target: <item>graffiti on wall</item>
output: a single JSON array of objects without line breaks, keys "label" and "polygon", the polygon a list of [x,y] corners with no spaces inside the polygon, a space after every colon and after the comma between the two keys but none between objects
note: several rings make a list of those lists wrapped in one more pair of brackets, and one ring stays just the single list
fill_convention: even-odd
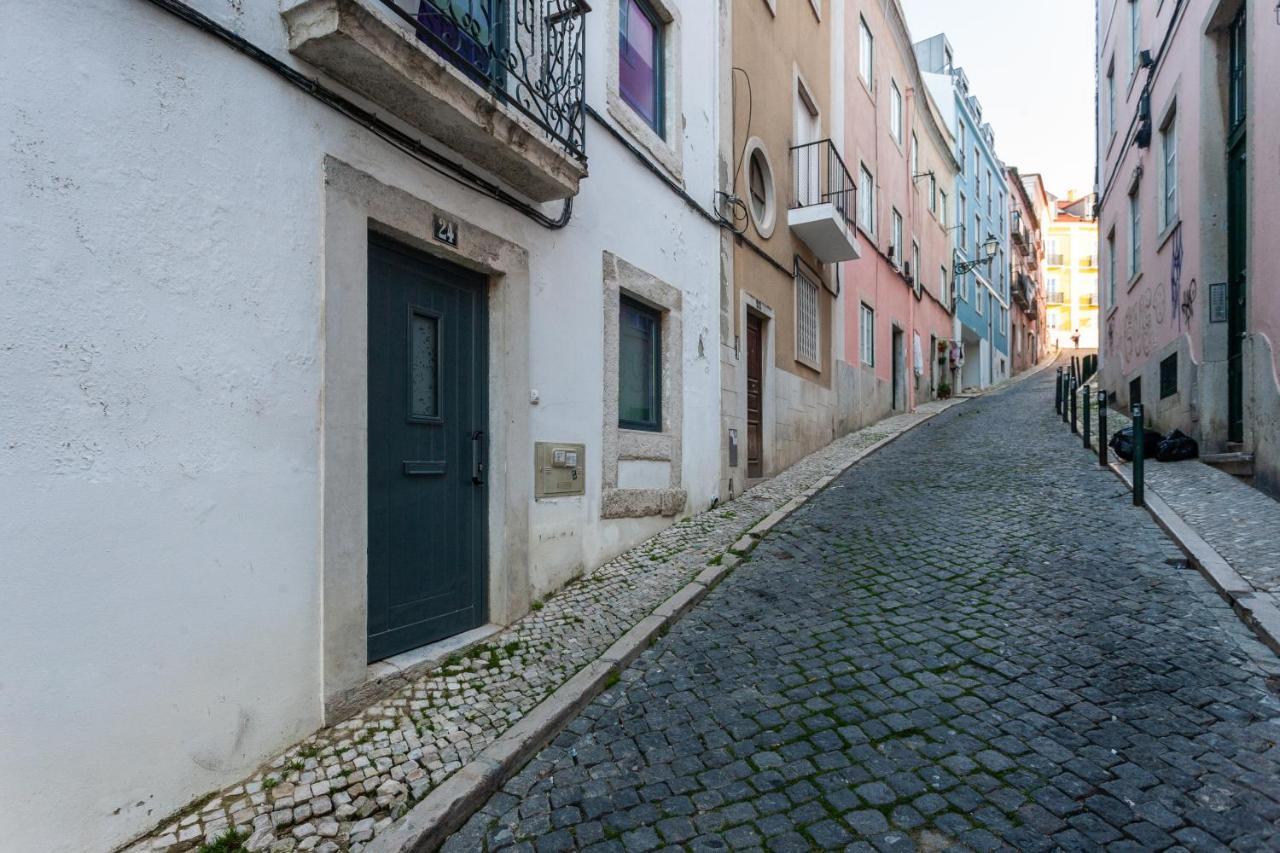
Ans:
[{"label": "graffiti on wall", "polygon": [[1120,338],[1119,349],[1125,368],[1147,359],[1156,347],[1160,330],[1175,323],[1178,332],[1189,329],[1195,313],[1198,290],[1197,281],[1193,278],[1185,287],[1182,282],[1184,254],[1181,226],[1171,236],[1170,268],[1167,294],[1164,283],[1157,283],[1139,292],[1120,313],[1118,330],[1115,316],[1108,320],[1106,333],[1108,348],[1114,348],[1117,331]]},{"label": "graffiti on wall", "polygon": [[1187,287],[1183,295],[1180,307],[1181,312],[1180,321],[1180,329],[1184,325],[1189,329],[1194,315],[1196,298],[1198,289],[1197,281],[1194,277]]},{"label": "graffiti on wall", "polygon": [[1165,297],[1163,284],[1158,284],[1143,289],[1125,309],[1121,318],[1122,352],[1126,364],[1146,359],[1154,349],[1157,330],[1168,322],[1170,315],[1170,303]]}]

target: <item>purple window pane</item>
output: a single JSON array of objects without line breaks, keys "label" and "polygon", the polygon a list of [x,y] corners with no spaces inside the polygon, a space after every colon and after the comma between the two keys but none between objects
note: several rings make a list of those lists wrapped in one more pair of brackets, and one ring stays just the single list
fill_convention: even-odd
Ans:
[{"label": "purple window pane", "polygon": [[624,0],[620,37],[620,88],[622,96],[648,123],[656,128],[658,123],[657,57],[659,35],[653,23],[640,6],[638,0]]}]

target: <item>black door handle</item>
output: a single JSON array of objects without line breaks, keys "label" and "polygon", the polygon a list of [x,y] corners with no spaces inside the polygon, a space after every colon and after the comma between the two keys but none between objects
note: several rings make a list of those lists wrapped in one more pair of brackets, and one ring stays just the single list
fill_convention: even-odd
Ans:
[{"label": "black door handle", "polygon": [[485,481],[485,435],[483,431],[474,431],[471,437],[472,449],[472,482],[476,485],[483,485]]}]

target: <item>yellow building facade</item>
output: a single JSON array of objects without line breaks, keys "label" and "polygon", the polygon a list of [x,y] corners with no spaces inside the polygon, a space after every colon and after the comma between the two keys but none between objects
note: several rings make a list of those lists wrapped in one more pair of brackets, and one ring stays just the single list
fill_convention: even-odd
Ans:
[{"label": "yellow building facade", "polygon": [[1098,273],[1098,230],[1094,210],[1094,194],[1078,197],[1069,192],[1067,199],[1051,199],[1055,215],[1047,230],[1045,263],[1046,320],[1049,345],[1062,349],[1077,348],[1097,350],[1099,337]]}]

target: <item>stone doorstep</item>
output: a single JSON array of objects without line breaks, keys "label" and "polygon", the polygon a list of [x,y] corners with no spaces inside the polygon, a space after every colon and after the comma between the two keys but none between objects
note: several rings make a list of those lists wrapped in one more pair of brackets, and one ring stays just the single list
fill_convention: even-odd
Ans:
[{"label": "stone doorstep", "polygon": [[960,401],[955,399],[891,435],[854,454],[837,473],[820,478],[815,485],[768,516],[723,555],[721,565],[710,566],[622,636],[596,660],[570,678],[467,764],[433,789],[404,815],[363,848],[364,853],[423,853],[437,849],[493,795],[608,686],[609,678],[620,673],[655,640],[706,596],[743,559],[731,552],[747,553],[756,546],[757,540],[837,478],[844,470]]},{"label": "stone doorstep", "polygon": [[[1258,591],[1243,577],[1148,485],[1145,491],[1146,508],[1157,523],[1187,555],[1191,564],[1204,576],[1230,605],[1242,622],[1249,626],[1264,644],[1280,656],[1280,609],[1274,596]],[[1109,464],[1110,469],[1132,492],[1133,484],[1130,472],[1117,460]]]}]

